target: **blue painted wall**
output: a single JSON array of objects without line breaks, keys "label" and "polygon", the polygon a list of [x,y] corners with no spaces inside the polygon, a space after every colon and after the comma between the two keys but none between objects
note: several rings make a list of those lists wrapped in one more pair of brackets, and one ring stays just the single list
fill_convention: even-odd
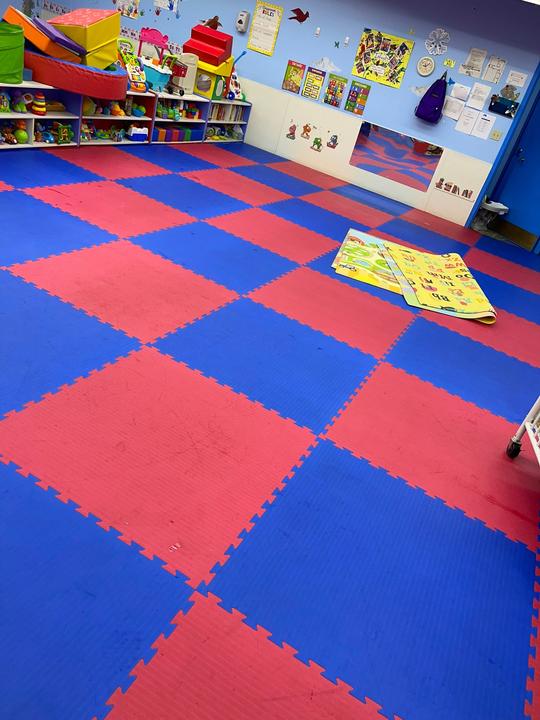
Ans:
[{"label": "blue painted wall", "polygon": [[[417,120],[413,113],[419,98],[411,91],[411,87],[428,85],[441,73],[443,56],[437,60],[437,69],[429,79],[421,78],[416,71],[417,60],[427,53],[423,44],[429,32],[438,26],[449,30],[451,38],[447,56],[456,60],[456,68],[449,71],[449,76],[456,81],[471,85],[475,80],[459,74],[458,68],[471,47],[479,47],[508,60],[503,82],[510,68],[527,72],[530,80],[540,58],[538,31],[540,24],[540,8],[520,0],[507,0],[503,3],[495,3],[491,0],[480,0],[443,3],[420,0],[331,0],[306,0],[299,6],[310,11],[310,18],[303,24],[288,20],[288,8],[299,3],[287,4],[274,55],[270,58],[250,51],[242,60],[239,69],[241,75],[280,88],[288,58],[311,64],[326,56],[350,79],[356,48],[364,27],[373,27],[392,34],[413,39],[416,44],[400,90],[373,83],[364,118],[370,121],[416,137],[429,140],[470,156],[493,162],[501,146],[501,141],[481,140],[454,131],[455,122],[444,117],[436,127]],[[248,36],[236,34],[233,23],[239,9],[254,10],[254,0],[180,0],[178,16],[164,9],[156,16],[153,0],[140,0],[140,8],[145,15],[135,20],[123,18],[123,25],[135,31],[146,26],[155,26],[179,45],[189,37],[191,27],[203,19],[219,14],[224,31],[235,35],[235,55],[245,48]],[[63,0],[62,5],[71,7],[114,7],[113,0]],[[497,115],[496,127],[506,134],[513,122]],[[321,27],[320,37],[315,36],[316,27]],[[348,48],[343,44],[347,35],[350,39]],[[40,5],[50,0],[35,0]]]}]

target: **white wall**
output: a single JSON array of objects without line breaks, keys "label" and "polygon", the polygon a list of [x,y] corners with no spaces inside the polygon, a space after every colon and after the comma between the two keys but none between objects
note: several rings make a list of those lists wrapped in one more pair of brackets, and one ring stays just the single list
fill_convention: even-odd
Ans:
[{"label": "white wall", "polygon": [[[242,87],[253,106],[246,137],[247,142],[291,160],[334,176],[351,183],[460,224],[465,225],[473,206],[490,171],[491,164],[445,148],[428,190],[423,192],[352,166],[349,162],[362,121],[353,115],[337,112],[333,109],[247,79],[242,79]],[[313,127],[311,138],[321,137],[324,146],[320,153],[310,148],[313,143],[300,137],[301,130],[307,122]],[[334,149],[327,148],[327,140],[334,134],[338,134],[338,146]],[[297,125],[296,140],[290,140],[286,136],[292,123]],[[451,183],[451,189],[438,189],[442,177],[445,183]],[[463,190],[472,190],[470,198],[463,197]],[[458,187],[460,195],[454,192]]]}]

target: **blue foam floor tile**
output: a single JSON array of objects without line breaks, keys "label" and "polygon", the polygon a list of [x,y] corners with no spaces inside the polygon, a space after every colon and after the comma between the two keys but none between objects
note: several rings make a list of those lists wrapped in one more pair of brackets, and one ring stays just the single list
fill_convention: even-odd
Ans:
[{"label": "blue foam floor tile", "polygon": [[320,188],[307,182],[281,172],[271,167],[264,165],[252,165],[243,167],[234,168],[234,172],[264,184],[268,186],[292,196],[299,196],[311,193],[320,192]]},{"label": "blue foam floor tile", "polygon": [[[491,253],[509,261],[540,272],[540,254],[536,254],[519,247],[487,237],[481,237],[477,242],[475,247],[486,252]],[[538,291],[540,294],[540,282]]]},{"label": "blue foam floor tile", "polygon": [[178,175],[165,175],[149,177],[128,179],[119,181],[125,186],[165,204],[177,209],[199,219],[204,219],[238,211],[248,208],[247,204],[217,191]]},{"label": "blue foam floor tile", "polygon": [[467,245],[416,225],[408,222],[400,218],[396,218],[378,227],[378,229],[395,237],[395,238],[404,240],[434,253],[457,253],[461,255],[465,254],[469,248]]},{"label": "blue foam floor tile", "polygon": [[141,159],[155,164],[172,172],[182,172],[197,171],[209,169],[215,169],[217,166],[211,163],[184,152],[165,145],[144,145],[122,146],[119,149]]},{"label": "blue foam floor tile", "polygon": [[[351,226],[351,220],[297,198],[265,205],[264,210],[318,233],[324,235],[337,241],[342,242]],[[368,227],[356,222],[354,228],[361,231],[369,231]]]},{"label": "blue foam floor tile", "polygon": [[255,400],[304,426],[319,432],[325,427],[375,364],[374,358],[248,299],[242,299],[157,342],[157,347],[165,352]]},{"label": "blue foam floor tile", "polygon": [[[0,213],[2,230],[0,234],[0,266],[6,266],[103,243],[112,240],[113,236],[100,229],[19,191],[6,191],[0,193]],[[16,153],[20,157],[26,152]]]},{"label": "blue foam floor tile", "polygon": [[530,408],[536,389],[540,388],[540,370],[452,331],[420,318],[403,335],[387,357],[388,362],[460,397],[505,418],[511,422],[520,424]]},{"label": "blue foam floor tile", "polygon": [[365,283],[361,283],[351,278],[338,274],[332,267],[332,263],[336,255],[336,251],[332,251],[309,263],[309,267],[338,281],[346,284],[355,289],[366,292],[394,305],[401,308],[406,309],[415,314],[420,313],[419,309],[408,305],[402,296],[384,289]]},{"label": "blue foam floor tile", "polygon": [[310,659],[325,669],[327,678],[340,679],[353,687],[353,694],[381,703],[384,717],[400,716],[409,720],[499,720],[522,717],[528,661],[535,566],[534,553],[455,510],[339,449],[322,440],[209,584],[208,589],[222,599],[225,609],[238,608],[250,626],[260,625],[270,631],[273,642],[290,644],[304,661]]},{"label": "blue foam floor tile", "polygon": [[534,323],[540,324],[540,295],[527,291],[488,275],[474,269],[473,274],[475,278],[490,301],[492,305],[524,318]]},{"label": "blue foam floor tile", "polygon": [[284,161],[282,157],[256,147],[245,143],[217,143],[217,145],[223,149],[258,163],[271,163],[280,161]]},{"label": "blue foam floor tile", "polygon": [[272,280],[298,265],[263,248],[259,247],[203,222],[197,222],[180,227],[139,236],[131,240],[143,247],[239,293],[245,293]]},{"label": "blue foam floor tile", "polygon": [[3,547],[0,556],[0,572],[4,579],[1,596],[0,629],[4,661],[0,681],[2,717],[10,720],[23,719],[60,720],[101,717],[110,709],[104,705],[117,687],[131,684],[129,673],[137,662],[152,655],[151,645],[161,633],[170,634],[172,620],[179,611],[187,611],[192,590],[180,578],[165,572],[157,561],[149,561],[135,548],[127,545],[95,524],[95,519],[82,517],[73,506],[59,501],[51,490],[46,492],[8,466],[0,464],[0,524],[2,528]]},{"label": "blue foam floor tile", "polygon": [[0,271],[0,416],[8,411],[19,409],[28,401],[37,401],[44,393],[57,390],[61,386],[140,346],[137,341],[53,297],[5,271]]},{"label": "blue foam floor tile", "polygon": [[362,203],[379,210],[393,215],[398,216],[406,212],[411,209],[408,205],[380,195],[354,185],[345,185],[334,189],[333,191],[358,202]]},{"label": "blue foam floor tile", "polygon": [[102,180],[101,177],[74,165],[60,158],[40,150],[27,150],[23,153],[13,152],[3,152],[0,167],[0,180],[16,188],[29,188],[41,186],[51,186],[69,183],[89,182]]}]

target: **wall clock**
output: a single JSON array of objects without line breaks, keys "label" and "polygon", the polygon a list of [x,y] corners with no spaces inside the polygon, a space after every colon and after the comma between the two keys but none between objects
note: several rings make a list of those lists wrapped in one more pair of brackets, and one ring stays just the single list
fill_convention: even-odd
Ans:
[{"label": "wall clock", "polygon": [[420,76],[426,77],[432,74],[435,68],[435,62],[433,58],[429,56],[424,56],[418,60],[417,67],[417,71]]}]

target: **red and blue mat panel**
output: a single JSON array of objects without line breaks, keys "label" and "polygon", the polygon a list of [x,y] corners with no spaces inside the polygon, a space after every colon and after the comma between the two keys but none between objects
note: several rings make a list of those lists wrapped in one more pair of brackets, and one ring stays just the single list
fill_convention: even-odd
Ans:
[{"label": "red and blue mat panel", "polygon": [[[506,443],[538,394],[540,383],[540,265],[538,257],[249,146],[248,144],[108,147],[3,153],[0,169],[0,510],[2,531],[0,613],[3,661],[0,681],[3,720],[166,720],[263,719],[514,720],[540,717],[540,671],[536,673],[539,593],[537,558],[540,478],[530,445],[512,463],[504,454]],[[492,327],[411,309],[399,296],[335,275],[330,263],[349,226],[433,252],[460,252],[499,311]]]}]

